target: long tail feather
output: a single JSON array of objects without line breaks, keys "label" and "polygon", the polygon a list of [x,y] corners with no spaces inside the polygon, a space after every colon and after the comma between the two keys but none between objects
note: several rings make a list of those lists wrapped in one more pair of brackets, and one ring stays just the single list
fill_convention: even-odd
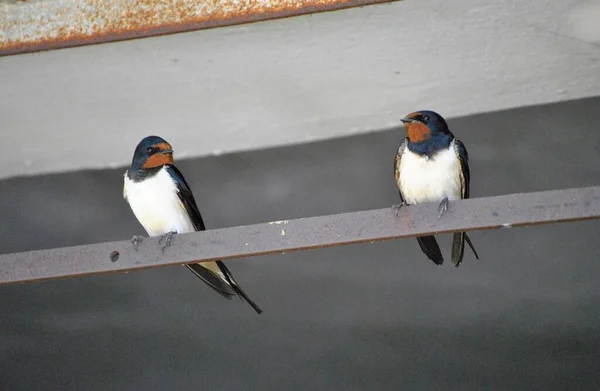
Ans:
[{"label": "long tail feather", "polygon": [[443,257],[440,250],[439,246],[434,236],[424,236],[416,238],[424,254],[431,260],[436,264],[439,265],[443,264]]},{"label": "long tail feather", "polygon": [[477,260],[479,257],[468,235],[465,232],[465,239],[467,243],[473,252]]},{"label": "long tail feather", "polygon": [[262,309],[247,296],[247,295],[237,283],[230,272],[222,261],[216,261],[217,264],[230,285],[238,296],[242,299],[246,301],[258,314],[262,314]]},{"label": "long tail feather", "polygon": [[225,281],[210,270],[197,263],[192,264],[186,264],[185,266],[195,274],[199,278],[221,295],[230,300],[236,293],[234,289]]},{"label": "long tail feather", "polygon": [[462,263],[464,253],[464,245],[466,232],[457,232],[453,234],[452,251],[452,262],[456,268]]},{"label": "long tail feather", "polygon": [[453,237],[452,254],[452,260],[453,264],[457,267],[461,264],[464,254],[464,248],[465,240],[473,252],[476,258],[479,259],[479,257],[471,241],[466,232],[457,232],[459,233],[454,233]]}]

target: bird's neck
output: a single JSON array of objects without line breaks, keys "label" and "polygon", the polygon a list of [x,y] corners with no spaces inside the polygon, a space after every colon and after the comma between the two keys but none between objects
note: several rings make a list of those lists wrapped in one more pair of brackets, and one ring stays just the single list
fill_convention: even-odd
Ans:
[{"label": "bird's neck", "polygon": [[429,139],[421,142],[411,142],[409,138],[407,146],[410,151],[419,155],[424,156],[432,157],[438,152],[442,150],[447,149],[452,141],[453,137],[451,134],[439,134]]},{"label": "bird's neck", "polygon": [[129,179],[135,182],[139,182],[147,179],[152,177],[158,173],[164,166],[159,166],[151,168],[147,168],[135,167],[132,164],[131,169],[127,170],[127,175]]}]

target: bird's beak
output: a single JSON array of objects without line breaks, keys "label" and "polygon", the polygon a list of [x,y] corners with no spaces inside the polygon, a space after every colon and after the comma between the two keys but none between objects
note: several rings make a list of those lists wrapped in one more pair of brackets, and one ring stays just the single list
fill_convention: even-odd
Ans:
[{"label": "bird's beak", "polygon": [[416,122],[416,120],[412,118],[406,117],[404,118],[402,118],[401,121],[402,122],[405,124],[410,123]]},{"label": "bird's beak", "polygon": [[157,153],[161,154],[172,154],[173,152],[174,151],[169,149],[167,150],[162,150]]}]

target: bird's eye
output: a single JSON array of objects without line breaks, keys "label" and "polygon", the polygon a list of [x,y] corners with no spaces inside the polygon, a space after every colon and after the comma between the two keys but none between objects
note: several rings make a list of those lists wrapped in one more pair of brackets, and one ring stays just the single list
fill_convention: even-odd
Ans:
[{"label": "bird's eye", "polygon": [[154,150],[152,147],[148,147],[147,149],[147,153],[151,154]]},{"label": "bird's eye", "polygon": [[430,117],[428,115],[424,115],[422,118],[423,121],[426,122],[430,120]]}]

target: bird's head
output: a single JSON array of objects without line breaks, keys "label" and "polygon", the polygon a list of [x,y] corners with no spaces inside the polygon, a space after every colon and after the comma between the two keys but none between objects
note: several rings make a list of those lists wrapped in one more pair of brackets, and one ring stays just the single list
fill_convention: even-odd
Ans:
[{"label": "bird's head", "polygon": [[414,143],[420,143],[439,136],[451,136],[451,133],[446,122],[442,116],[432,111],[425,110],[414,112],[409,114],[401,120],[405,125],[406,130],[409,142]]},{"label": "bird's head", "polygon": [[132,162],[132,168],[143,169],[149,169],[159,167],[166,164],[173,164],[173,151],[171,145],[166,141],[160,137],[156,136],[148,136],[140,141],[135,150]]}]

